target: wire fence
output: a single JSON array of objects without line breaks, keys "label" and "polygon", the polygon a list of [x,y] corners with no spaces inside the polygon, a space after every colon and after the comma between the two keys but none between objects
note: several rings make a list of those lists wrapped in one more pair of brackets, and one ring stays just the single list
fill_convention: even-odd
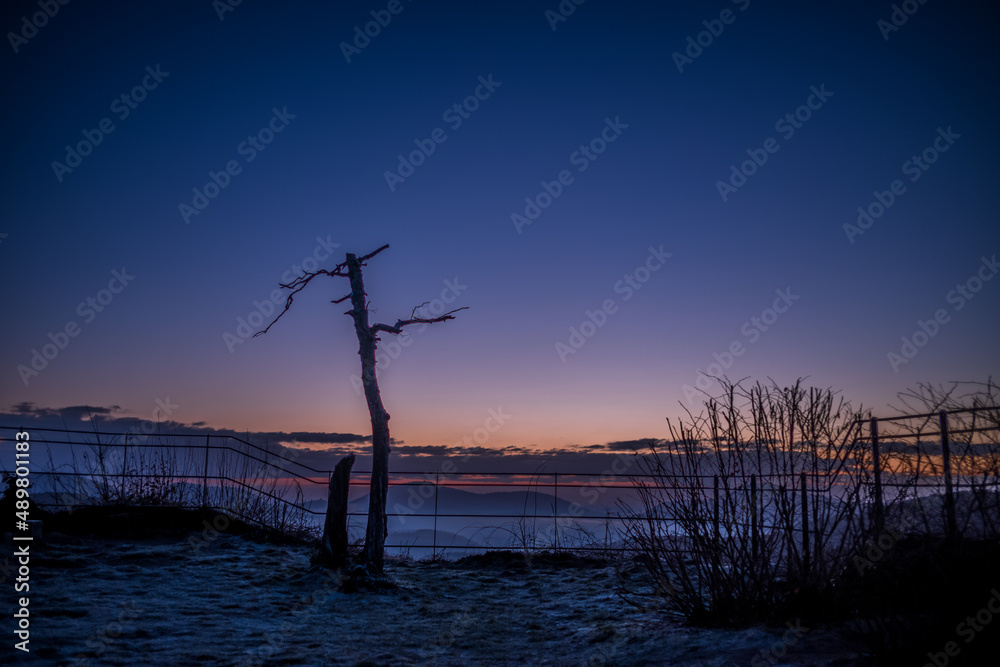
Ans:
[{"label": "wire fence", "polygon": [[[390,526],[389,550],[437,555],[503,548],[619,552],[630,550],[621,540],[621,523],[637,517],[617,510],[635,501],[637,486],[693,493],[704,498],[706,513],[718,532],[733,524],[733,517],[719,517],[731,493],[739,492],[762,510],[749,513],[756,532],[789,528],[770,524],[763,499],[791,496],[802,506],[796,528],[805,543],[823,527],[809,524],[810,506],[836,498],[842,475],[816,469],[755,475],[685,475],[665,483],[637,470],[633,453],[620,455],[610,469],[593,473],[544,471],[464,471],[449,463],[436,470],[392,471],[387,509]],[[236,436],[214,434],[138,433],[32,428],[31,435],[33,458],[34,498],[41,507],[55,510],[103,504],[212,508],[256,524],[282,530],[317,531],[325,515],[325,494],[331,470],[318,469],[295,459],[295,450],[258,445]],[[871,419],[857,423],[857,438],[871,448],[871,469],[854,471],[872,478],[871,509],[876,525],[905,520],[910,527],[953,537],[965,534],[1000,534],[1000,407],[983,407]],[[355,470],[351,478],[353,500],[348,514],[353,537],[363,534],[370,471]],[[918,520],[897,516],[908,501],[910,511],[924,503]],[[14,443],[15,428],[0,428],[0,443]],[[4,456],[13,448],[0,447]]]},{"label": "wire fence", "polygon": [[[997,518],[1000,512],[1000,408],[993,406],[977,407],[870,419],[859,423],[859,432],[867,426],[867,440],[871,446],[873,475],[873,511],[878,524],[885,523],[886,504],[901,506],[908,501],[917,506],[928,497],[941,501],[940,509],[946,537],[953,538],[971,531],[998,534]],[[964,521],[960,523],[955,498],[964,491],[965,507],[961,508]],[[918,519],[930,530],[928,512],[923,511]],[[976,531],[973,523],[977,519],[986,524]]]}]

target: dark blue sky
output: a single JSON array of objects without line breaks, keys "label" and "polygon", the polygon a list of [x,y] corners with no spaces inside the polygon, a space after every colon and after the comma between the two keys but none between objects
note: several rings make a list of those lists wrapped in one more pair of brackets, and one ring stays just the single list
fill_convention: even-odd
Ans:
[{"label": "dark blue sky", "polygon": [[[351,379],[359,367],[352,324],[330,300],[347,294],[346,281],[314,283],[270,334],[244,342],[238,329],[290,269],[338,244],[326,266],[391,243],[366,269],[374,320],[390,322],[443,293],[463,310],[457,319],[414,334],[380,375],[395,437],[416,444],[449,444],[482,428],[495,408],[512,415],[486,444],[558,446],[664,436],[663,417],[676,415],[702,370],[737,347],[728,375],[789,382],[802,375],[884,412],[896,393],[916,383],[984,379],[999,368],[1000,280],[987,280],[971,299],[948,293],[996,272],[990,261],[998,251],[997,15],[986,3],[927,2],[885,40],[877,22],[891,19],[892,3],[614,3],[587,0],[553,30],[545,13],[560,3],[454,3],[409,1],[348,64],[340,47],[389,3],[241,3],[221,18],[208,2],[66,4],[26,41],[5,39],[2,230],[4,405],[115,405],[143,419],[166,397],[179,406],[171,420],[262,431],[369,432],[367,410]],[[384,176],[439,128],[447,138],[391,191]],[[114,127],[79,165],[58,177],[52,166],[108,118]],[[565,169],[573,179],[529,226],[511,222]],[[905,190],[861,235],[844,231],[897,179]],[[180,210],[233,160],[235,176],[188,222]],[[707,28],[723,29],[680,73],[673,57]],[[15,2],[3,12],[4,33],[21,32],[39,5]],[[718,188],[749,156],[768,160],[723,200]],[[483,98],[456,129],[444,114],[478,90]],[[610,121],[619,130],[595,160],[573,154],[597,140]],[[810,101],[814,107],[792,135],[775,124]],[[282,130],[260,151],[240,146],[271,123]],[[148,88],[124,119],[122,97],[145,79]],[[940,321],[914,349],[903,346],[936,312]],[[925,171],[903,170],[943,135]],[[88,297],[109,301],[100,312],[85,304]],[[499,82],[488,97],[478,78]],[[821,105],[812,88],[832,93]],[[128,285],[111,281],[124,268]]]}]

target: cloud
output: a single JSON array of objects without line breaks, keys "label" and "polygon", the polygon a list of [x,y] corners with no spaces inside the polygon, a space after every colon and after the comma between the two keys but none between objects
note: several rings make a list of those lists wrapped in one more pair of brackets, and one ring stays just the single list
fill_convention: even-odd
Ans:
[{"label": "cloud", "polygon": [[105,407],[84,405],[59,408],[46,408],[37,406],[32,402],[20,402],[11,407],[11,412],[1,416],[14,416],[32,419],[56,419],[73,422],[88,421],[93,418],[103,416],[107,417],[122,409],[118,406]]},{"label": "cloud", "polygon": [[[0,422],[14,427],[63,429],[88,431],[95,430],[117,434],[130,433],[155,437],[157,433],[187,436],[229,436],[268,448],[275,453],[318,471],[331,470],[340,458],[352,452],[359,457],[356,470],[370,465],[371,435],[331,432],[238,431],[231,429],[210,427],[203,421],[185,423],[169,420],[154,421],[131,415],[123,415],[120,406],[71,406],[59,408],[40,407],[30,402],[17,403],[0,415]],[[650,443],[660,444],[665,441],[650,438],[594,444],[570,444],[558,448],[542,449],[536,446],[458,446],[443,444],[407,444],[400,440],[392,440],[393,467],[401,470],[440,469],[446,460],[459,461],[460,470],[486,472],[500,468],[531,474],[538,471],[578,474],[608,469],[614,461],[635,451],[646,452]]]},{"label": "cloud", "polygon": [[594,446],[606,451],[615,452],[630,452],[634,451],[643,452],[648,450],[651,444],[659,446],[665,442],[663,440],[652,438],[608,442],[601,446]]},{"label": "cloud", "polygon": [[[322,445],[370,444],[371,436],[349,433],[317,432],[240,432],[230,429],[209,427],[202,421],[190,424],[169,420],[154,421],[134,416],[114,416],[123,411],[120,406],[97,406],[83,405],[58,408],[40,407],[31,402],[22,402],[14,405],[5,413],[0,413],[0,420],[9,421],[18,427],[54,428],[61,427],[72,429],[86,425],[88,429],[96,427],[96,430],[116,432],[133,432],[146,435],[157,433],[174,433],[184,435],[227,435],[256,442],[283,443],[296,443],[301,442]],[[35,424],[25,423],[26,420],[34,420]]]},{"label": "cloud", "polygon": [[332,433],[320,432],[294,432],[290,433],[276,432],[272,432],[267,434],[283,442],[300,442],[322,444],[349,444],[363,442],[370,442],[370,436],[362,436],[355,434]]}]

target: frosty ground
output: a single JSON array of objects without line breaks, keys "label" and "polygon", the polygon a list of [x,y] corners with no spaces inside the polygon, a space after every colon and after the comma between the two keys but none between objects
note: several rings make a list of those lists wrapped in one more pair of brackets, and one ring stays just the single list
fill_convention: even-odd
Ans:
[{"label": "frosty ground", "polygon": [[513,664],[594,665],[683,664],[715,665],[754,664],[864,664],[864,647],[839,631],[813,627],[791,646],[780,642],[786,628],[715,630],[690,628],[656,610],[631,606],[616,594],[615,568],[602,563],[552,564],[516,556],[470,563],[390,561],[386,571],[399,586],[398,591],[323,594],[323,573],[310,569],[308,547],[262,543],[225,533],[196,551],[185,537],[129,539],[49,535],[47,544],[37,544],[32,562],[30,664],[83,665],[320,665]]}]

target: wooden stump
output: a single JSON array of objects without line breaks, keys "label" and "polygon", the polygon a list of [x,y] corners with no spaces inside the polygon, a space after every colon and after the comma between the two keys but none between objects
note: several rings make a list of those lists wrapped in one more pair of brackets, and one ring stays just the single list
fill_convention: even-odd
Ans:
[{"label": "wooden stump", "polygon": [[347,521],[349,485],[351,469],[355,460],[355,454],[350,454],[339,461],[330,477],[328,504],[321,546],[323,558],[329,567],[341,568],[348,564],[348,542]]}]

